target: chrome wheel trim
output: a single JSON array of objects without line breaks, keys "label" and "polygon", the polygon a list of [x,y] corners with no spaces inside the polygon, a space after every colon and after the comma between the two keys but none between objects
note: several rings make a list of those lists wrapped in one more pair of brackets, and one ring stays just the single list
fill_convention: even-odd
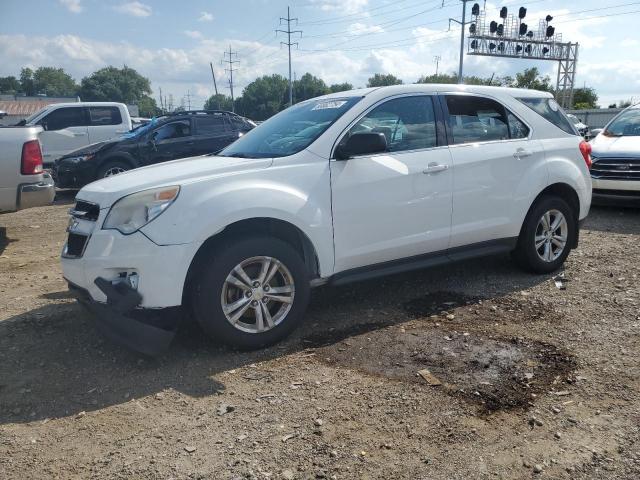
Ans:
[{"label": "chrome wheel trim", "polygon": [[127,171],[125,168],[121,167],[111,167],[105,172],[104,177],[105,178],[119,174],[123,173]]},{"label": "chrome wheel trim", "polygon": [[540,219],[536,228],[534,243],[536,251],[540,259],[547,263],[553,262],[562,255],[566,247],[568,235],[568,223],[563,213],[558,210],[553,209],[544,213]]},{"label": "chrome wheel trim", "polygon": [[295,295],[295,286],[292,275],[285,265],[275,258],[266,256],[256,256],[244,260],[230,271],[224,282],[221,294],[221,304],[222,310],[228,322],[235,328],[247,333],[264,333],[282,323],[292,308]]}]

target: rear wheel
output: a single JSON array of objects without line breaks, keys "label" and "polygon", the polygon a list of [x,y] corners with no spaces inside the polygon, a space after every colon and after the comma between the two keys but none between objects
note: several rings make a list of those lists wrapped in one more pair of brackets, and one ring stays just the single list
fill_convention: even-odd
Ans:
[{"label": "rear wheel", "polygon": [[310,286],[304,263],[299,254],[288,244],[278,239],[266,237],[243,240],[224,246],[209,257],[192,287],[192,300],[194,315],[206,333],[214,339],[244,349],[258,348],[272,344],[286,337],[301,321],[308,303]]},{"label": "rear wheel", "polygon": [[535,273],[547,273],[557,270],[565,261],[575,240],[576,230],[576,221],[575,216],[569,205],[562,198],[555,196],[544,196],[532,208],[525,219],[514,255],[515,260],[524,268]]},{"label": "rear wheel", "polygon": [[123,161],[110,161],[106,163],[98,170],[97,175],[97,179],[105,178],[116,175],[122,173],[131,169],[131,166],[127,163]]}]

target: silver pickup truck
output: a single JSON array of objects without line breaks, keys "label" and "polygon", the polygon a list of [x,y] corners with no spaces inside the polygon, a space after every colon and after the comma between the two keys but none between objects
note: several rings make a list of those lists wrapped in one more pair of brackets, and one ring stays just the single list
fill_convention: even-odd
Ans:
[{"label": "silver pickup truck", "polygon": [[51,176],[43,171],[43,164],[42,151],[38,136],[42,131],[42,127],[36,126],[28,127],[0,127],[0,214],[27,208],[51,204],[55,196],[55,188]]}]

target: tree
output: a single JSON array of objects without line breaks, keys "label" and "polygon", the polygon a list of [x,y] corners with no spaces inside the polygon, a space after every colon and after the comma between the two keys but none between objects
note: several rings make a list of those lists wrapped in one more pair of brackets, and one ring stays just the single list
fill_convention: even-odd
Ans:
[{"label": "tree", "polygon": [[338,92],[351,90],[354,88],[353,85],[347,82],[343,82],[345,83],[333,84],[329,87],[329,91],[332,93],[336,93]]},{"label": "tree", "polygon": [[216,94],[211,96],[205,101],[204,108],[206,110],[221,110],[232,111],[232,101],[230,97],[223,94]]},{"label": "tree", "polygon": [[83,101],[115,101],[129,104],[136,103],[146,95],[151,95],[151,90],[150,81],[135,70],[126,66],[121,69],[111,66],[101,69],[82,79],[79,94]]},{"label": "tree", "polygon": [[516,74],[515,80],[511,86],[519,88],[524,88],[552,92],[551,80],[549,76],[541,76],[536,66],[524,70],[524,72]]},{"label": "tree", "polygon": [[31,96],[35,94],[33,75],[33,70],[27,67],[21,69],[20,78],[20,88],[21,92],[28,96]]},{"label": "tree", "polygon": [[11,94],[17,94],[20,90],[20,83],[15,76],[8,76],[4,77],[0,77],[0,93]]},{"label": "tree", "polygon": [[264,120],[284,109],[288,103],[288,80],[281,75],[276,74],[272,75],[266,75],[258,78],[245,87],[241,96],[237,101],[238,110],[248,117],[257,120]]},{"label": "tree", "polygon": [[[487,78],[475,76],[465,76],[463,79],[463,83],[469,85],[484,85],[503,86],[507,86],[514,82],[512,78],[508,76],[502,77],[498,77],[492,76]],[[429,76],[423,76],[418,79],[417,83],[422,84],[430,83],[441,84],[458,84],[458,77],[456,73],[449,74],[443,73],[439,74],[433,74]]]},{"label": "tree", "polygon": [[140,117],[152,117],[160,115],[162,113],[155,100],[153,97],[147,95],[143,95],[137,102]]},{"label": "tree", "polygon": [[74,79],[61,68],[49,67],[38,67],[33,74],[33,85],[34,93],[39,94],[44,94],[48,96],[77,96],[78,86]]},{"label": "tree", "polygon": [[330,93],[330,91],[326,84],[323,80],[308,73],[306,73],[299,79],[294,82],[294,99],[296,102],[301,101]]},{"label": "tree", "polygon": [[368,79],[367,87],[377,87],[395,85],[399,85],[403,83],[403,81],[391,74],[383,74],[377,73]]},{"label": "tree", "polygon": [[598,108],[597,104],[598,96],[594,89],[589,87],[580,88],[574,89],[574,103],[573,107],[576,109],[591,109]]}]

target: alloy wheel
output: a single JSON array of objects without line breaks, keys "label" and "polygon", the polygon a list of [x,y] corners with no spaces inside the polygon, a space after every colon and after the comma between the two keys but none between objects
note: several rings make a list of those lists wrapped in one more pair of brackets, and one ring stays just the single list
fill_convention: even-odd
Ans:
[{"label": "alloy wheel", "polygon": [[568,235],[568,223],[563,213],[556,209],[552,209],[544,213],[538,222],[535,235],[535,248],[539,258],[545,262],[549,263],[554,261],[561,256],[566,247]]}]

